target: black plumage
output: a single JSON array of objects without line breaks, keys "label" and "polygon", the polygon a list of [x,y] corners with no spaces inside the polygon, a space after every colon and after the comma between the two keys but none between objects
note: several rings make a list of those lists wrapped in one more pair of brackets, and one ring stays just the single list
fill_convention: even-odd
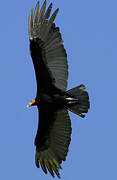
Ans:
[{"label": "black plumage", "polygon": [[39,167],[39,163],[44,171],[47,175],[47,169],[54,178],[54,172],[60,178],[59,170],[61,167],[61,163],[66,160],[66,158],[71,138],[71,122],[68,113],[68,109],[82,117],[84,117],[83,113],[87,113],[89,108],[89,97],[84,85],[81,85],[66,92],[68,76],[68,72],[67,55],[63,45],[63,41],[60,32],[59,28],[54,24],[54,21],[58,12],[57,8],[51,17],[50,16],[52,6],[52,2],[46,11],[46,0],[39,12],[39,2],[37,3],[34,14],[32,9],[29,18],[29,31],[30,47],[30,51],[34,66],[36,76],[37,86],[37,93],[36,98],[29,103],[28,107],[32,105],[36,105],[38,109],[39,115],[39,119],[38,128],[35,140],[36,151],[35,160],[36,166]]}]

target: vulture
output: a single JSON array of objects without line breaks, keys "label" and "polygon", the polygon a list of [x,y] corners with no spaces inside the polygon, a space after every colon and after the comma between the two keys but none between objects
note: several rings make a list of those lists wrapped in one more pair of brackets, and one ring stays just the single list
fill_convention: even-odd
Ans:
[{"label": "vulture", "polygon": [[36,77],[37,87],[37,91],[35,99],[32,100],[27,107],[33,106],[37,106],[39,117],[37,132],[34,143],[36,147],[35,159],[35,163],[38,169],[41,165],[42,170],[47,174],[48,170],[53,177],[56,175],[60,178],[59,170],[62,169],[61,166],[62,161],[65,161],[69,149],[69,145],[71,140],[71,131],[72,133],[71,125],[71,121],[68,112],[68,110],[78,115],[83,118],[88,111],[90,105],[89,102],[89,97],[84,85],[82,84],[70,90],[66,90],[67,86],[68,76],[68,69],[67,56],[66,51],[64,47],[63,42],[59,28],[55,25],[54,21],[59,10],[60,9],[56,9],[50,17],[52,6],[52,2],[47,9],[46,6],[47,2],[45,0],[40,10],[39,9],[40,4],[38,0],[34,13],[32,8],[29,17],[29,30],[30,52],[34,67]]}]

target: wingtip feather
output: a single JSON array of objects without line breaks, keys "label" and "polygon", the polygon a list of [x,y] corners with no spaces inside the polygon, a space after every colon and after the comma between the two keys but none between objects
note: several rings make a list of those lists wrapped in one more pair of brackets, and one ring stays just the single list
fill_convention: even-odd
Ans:
[{"label": "wingtip feather", "polygon": [[46,7],[47,1],[45,0],[40,11],[38,22],[38,25],[40,23],[44,15]]},{"label": "wingtip feather", "polygon": [[62,169],[62,168],[59,163],[58,163],[56,159],[53,158],[53,162],[54,162],[58,169]]},{"label": "wingtip feather", "polygon": [[54,163],[50,158],[49,161],[49,162],[57,176],[60,178],[60,173],[59,175],[58,169]]},{"label": "wingtip feather", "polygon": [[48,25],[54,24],[53,23],[56,17],[59,10],[59,9],[58,7],[52,15],[48,23]]},{"label": "wingtip feather", "polygon": [[39,160],[37,151],[36,150],[35,159],[35,163],[37,168],[39,168]]},{"label": "wingtip feather", "polygon": [[47,170],[45,164],[45,163],[40,157],[40,161],[41,167],[45,174],[47,174]]},{"label": "wingtip feather", "polygon": [[29,19],[29,36],[31,40],[31,33],[33,26],[33,7],[30,12]]},{"label": "wingtip feather", "polygon": [[52,7],[52,3],[51,3],[48,8],[45,14],[45,19],[48,19],[50,15]]},{"label": "wingtip feather", "polygon": [[50,164],[48,160],[45,159],[44,161],[48,170],[52,176],[52,177],[56,177],[54,175],[54,173]]},{"label": "wingtip feather", "polygon": [[33,21],[33,26],[37,23],[38,19],[39,7],[39,1],[38,1],[36,6],[35,9]]}]

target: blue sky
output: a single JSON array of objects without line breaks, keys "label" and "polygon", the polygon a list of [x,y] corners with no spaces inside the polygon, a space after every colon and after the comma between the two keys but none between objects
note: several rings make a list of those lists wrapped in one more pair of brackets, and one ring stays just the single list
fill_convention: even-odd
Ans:
[{"label": "blue sky", "polygon": [[[117,118],[116,114],[117,108],[117,27],[117,0],[100,0],[96,1],[92,0],[62,1],[54,0],[47,3],[54,2],[53,9],[54,10],[59,7],[60,9],[59,13],[56,19],[56,23],[60,28],[68,56],[69,70],[69,78],[68,89],[83,83],[85,84],[90,95],[91,107],[89,112],[84,120],[70,112],[70,116],[72,121],[72,140],[66,162],[62,164],[61,178],[65,180],[77,179],[82,180],[104,180],[117,179]],[[13,0],[9,1],[1,1],[0,12],[1,21],[0,32],[1,36],[0,67],[0,102],[0,113],[1,118],[0,129],[0,179],[6,180],[7,179],[18,180],[22,179],[35,180],[42,179],[40,180],[52,179],[49,174],[46,176],[41,169],[36,169],[34,161],[35,153],[34,140],[36,132],[38,119],[37,109],[33,107],[27,110],[26,106],[31,99],[35,97],[36,91],[36,83],[34,71],[29,51],[28,28],[28,18],[31,7],[35,7],[37,1],[32,0],[18,1]]]}]

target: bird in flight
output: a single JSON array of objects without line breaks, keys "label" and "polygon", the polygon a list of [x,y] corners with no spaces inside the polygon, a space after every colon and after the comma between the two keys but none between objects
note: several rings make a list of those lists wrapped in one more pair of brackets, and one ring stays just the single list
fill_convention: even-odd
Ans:
[{"label": "bird in flight", "polygon": [[37,168],[41,167],[43,171],[47,174],[48,170],[53,177],[56,175],[60,178],[59,170],[61,169],[61,163],[66,160],[67,155],[71,138],[71,121],[69,116],[68,111],[69,110],[83,118],[85,116],[84,113],[87,113],[89,108],[89,97],[84,85],[82,84],[70,90],[66,91],[67,85],[68,75],[68,71],[67,56],[65,48],[64,50],[63,42],[59,28],[55,25],[54,21],[59,9],[55,10],[51,17],[50,16],[51,11],[52,7],[52,2],[49,6],[46,11],[46,6],[47,2],[45,0],[40,11],[39,10],[39,1],[37,4],[34,13],[32,8],[29,18],[29,29],[30,51],[35,71],[36,77],[37,87],[37,91],[36,98],[31,101],[27,107],[33,106],[37,106],[39,117],[37,133],[35,139],[36,152],[35,155],[35,161]]}]

